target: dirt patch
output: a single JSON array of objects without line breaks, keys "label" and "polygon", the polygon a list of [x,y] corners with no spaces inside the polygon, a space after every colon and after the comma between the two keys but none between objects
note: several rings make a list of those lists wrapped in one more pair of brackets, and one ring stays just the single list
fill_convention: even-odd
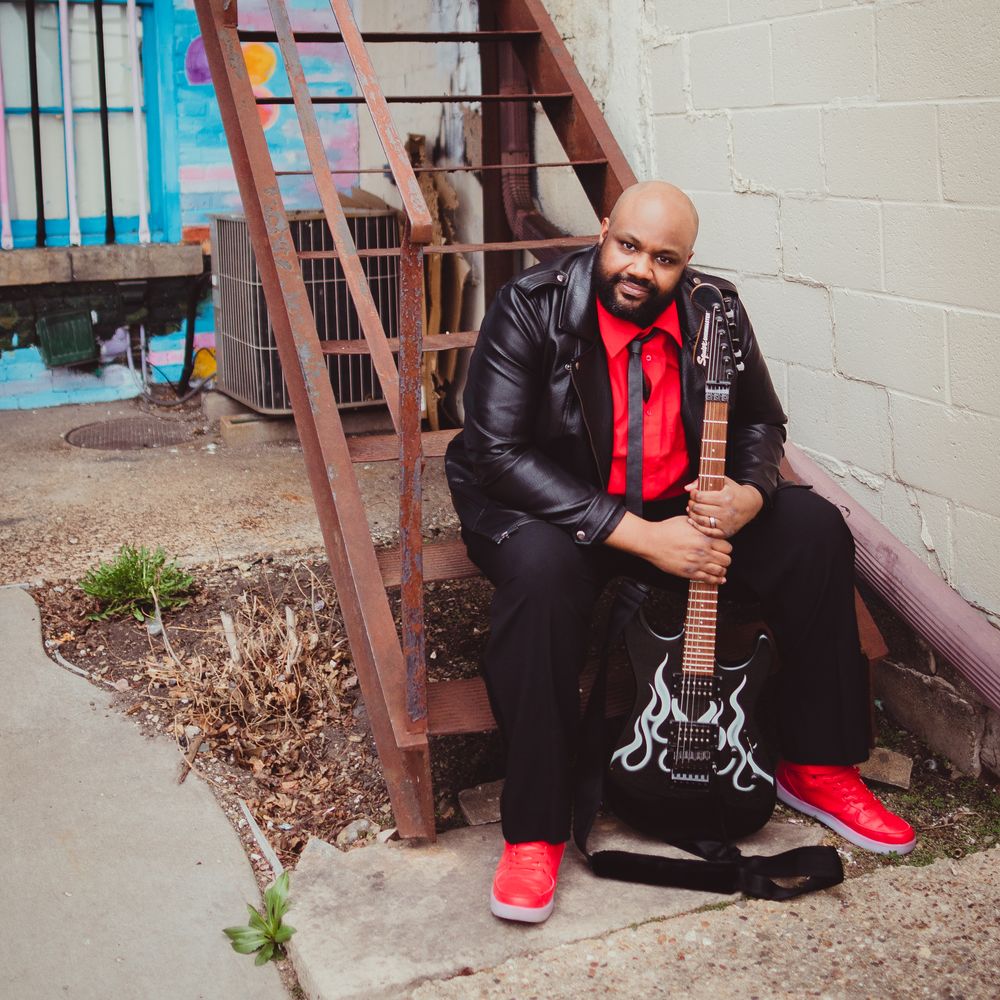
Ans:
[{"label": "dirt patch", "polygon": [[[285,564],[264,560],[219,568],[197,567],[192,571],[199,585],[188,604],[165,615],[166,641],[132,619],[88,620],[97,607],[72,581],[45,585],[32,592],[41,606],[45,649],[81,670],[94,683],[112,692],[115,706],[147,732],[168,735],[216,791],[228,813],[242,831],[239,799],[245,801],[284,865],[292,866],[311,835],[332,841],[353,820],[366,819],[383,830],[395,824],[334,591],[324,560]],[[428,586],[426,639],[430,675],[435,679],[474,675],[485,633],[486,583],[475,580]],[[435,738],[432,749],[440,829],[458,824],[457,792],[466,785],[497,778],[503,770],[495,735]],[[232,641],[226,639],[226,617],[239,648],[240,662],[234,662]],[[247,838],[257,869],[266,869],[258,847]]]}]

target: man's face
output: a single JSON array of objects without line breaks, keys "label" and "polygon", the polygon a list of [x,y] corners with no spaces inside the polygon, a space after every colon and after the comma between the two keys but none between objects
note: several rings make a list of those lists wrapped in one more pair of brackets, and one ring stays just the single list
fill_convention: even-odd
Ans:
[{"label": "man's face", "polygon": [[596,263],[595,276],[596,293],[603,306],[614,316],[634,323],[642,329],[651,325],[674,298],[684,269],[692,254],[682,227],[665,224],[663,219],[643,218],[640,205],[631,211],[622,213],[613,220],[607,219],[602,222],[600,247]]}]

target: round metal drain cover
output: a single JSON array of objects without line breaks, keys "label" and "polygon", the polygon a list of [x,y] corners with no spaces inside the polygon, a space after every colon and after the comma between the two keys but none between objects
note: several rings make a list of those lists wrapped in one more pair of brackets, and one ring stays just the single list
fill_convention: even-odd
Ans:
[{"label": "round metal drain cover", "polygon": [[84,425],[68,432],[65,437],[68,443],[77,447],[110,450],[133,450],[174,445],[188,441],[192,436],[191,428],[187,424],[176,421],[159,420],[153,417],[143,416],[116,419]]}]

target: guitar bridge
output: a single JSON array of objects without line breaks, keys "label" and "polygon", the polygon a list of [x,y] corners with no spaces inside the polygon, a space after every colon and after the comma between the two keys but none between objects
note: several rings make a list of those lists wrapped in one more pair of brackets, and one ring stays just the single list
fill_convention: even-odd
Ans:
[{"label": "guitar bridge", "polygon": [[683,722],[672,722],[671,727],[671,744],[673,748],[671,773],[674,781],[687,784],[707,785],[713,772],[716,748],[718,743],[718,726],[714,724]]}]

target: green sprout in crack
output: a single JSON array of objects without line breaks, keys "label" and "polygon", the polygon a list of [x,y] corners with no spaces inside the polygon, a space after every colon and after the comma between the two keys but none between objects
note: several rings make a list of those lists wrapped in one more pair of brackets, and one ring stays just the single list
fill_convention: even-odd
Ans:
[{"label": "green sprout in crack", "polygon": [[289,877],[284,871],[264,893],[264,913],[247,903],[250,923],[246,926],[237,926],[224,929],[224,933],[229,937],[234,950],[242,954],[256,953],[255,965],[261,966],[270,961],[284,957],[284,945],[295,932],[295,928],[283,923],[283,918],[288,909]]},{"label": "green sprout in crack", "polygon": [[103,620],[116,615],[130,614],[141,623],[145,618],[157,616],[159,612],[184,605],[187,601],[186,594],[194,587],[194,578],[183,572],[175,562],[168,562],[164,551],[161,547],[152,551],[143,546],[139,548],[126,544],[121,546],[111,561],[102,563],[88,571],[80,582],[80,587],[89,595],[97,599],[101,607],[99,612],[88,616],[94,620]]}]

